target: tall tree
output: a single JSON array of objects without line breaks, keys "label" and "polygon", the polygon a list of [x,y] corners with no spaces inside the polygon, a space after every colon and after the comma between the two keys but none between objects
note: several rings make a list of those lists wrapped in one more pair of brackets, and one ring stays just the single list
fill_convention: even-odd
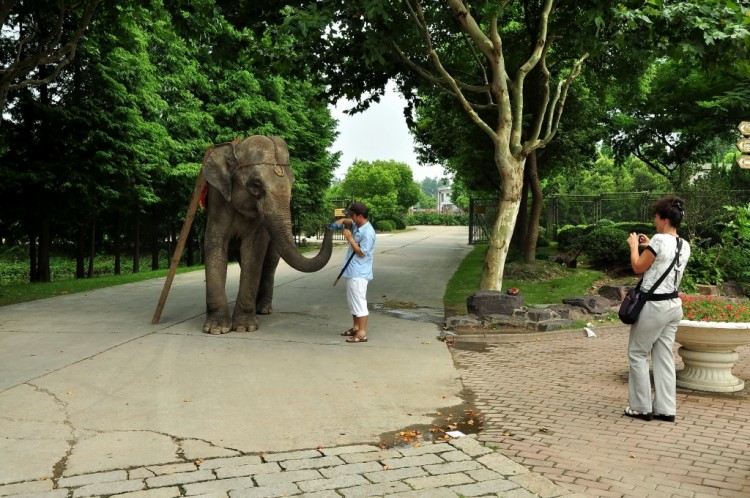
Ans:
[{"label": "tall tree", "polygon": [[[74,60],[78,43],[92,20],[99,0],[80,0],[71,2],[56,0],[1,0],[0,5],[0,19],[2,27],[0,38],[0,109],[4,109],[9,92],[23,88],[44,85],[54,80],[62,69]],[[37,72],[39,67],[44,67],[45,71]]]}]

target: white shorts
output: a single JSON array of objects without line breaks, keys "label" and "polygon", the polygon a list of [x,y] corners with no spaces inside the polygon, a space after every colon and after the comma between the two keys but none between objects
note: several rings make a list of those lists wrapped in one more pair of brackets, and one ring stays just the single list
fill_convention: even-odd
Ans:
[{"label": "white shorts", "polygon": [[357,277],[347,279],[347,301],[351,314],[356,317],[363,317],[369,315],[367,304],[366,294],[369,281],[364,278]]}]

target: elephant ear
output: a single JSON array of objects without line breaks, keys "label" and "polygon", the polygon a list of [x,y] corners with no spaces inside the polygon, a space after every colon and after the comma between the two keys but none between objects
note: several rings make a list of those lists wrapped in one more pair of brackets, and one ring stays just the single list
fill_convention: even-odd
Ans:
[{"label": "elephant ear", "polygon": [[206,181],[220,191],[227,201],[231,200],[232,171],[237,168],[237,162],[234,151],[234,143],[228,142],[213,147],[203,165],[202,173]]}]

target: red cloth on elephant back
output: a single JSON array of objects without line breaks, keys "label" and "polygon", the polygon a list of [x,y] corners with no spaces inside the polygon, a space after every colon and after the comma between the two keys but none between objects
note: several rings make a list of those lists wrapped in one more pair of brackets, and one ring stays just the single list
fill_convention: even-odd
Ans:
[{"label": "red cloth on elephant back", "polygon": [[208,184],[204,184],[200,197],[199,201],[199,205],[201,209],[205,209],[206,205],[206,200],[208,189]]}]

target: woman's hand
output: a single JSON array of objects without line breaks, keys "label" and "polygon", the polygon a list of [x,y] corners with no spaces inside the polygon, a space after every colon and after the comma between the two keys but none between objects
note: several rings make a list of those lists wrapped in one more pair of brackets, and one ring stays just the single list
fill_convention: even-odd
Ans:
[{"label": "woman's hand", "polygon": [[629,245],[630,245],[631,249],[636,249],[640,246],[641,247],[645,247],[649,245],[650,239],[644,234],[638,234],[634,232],[629,235],[627,241]]}]

